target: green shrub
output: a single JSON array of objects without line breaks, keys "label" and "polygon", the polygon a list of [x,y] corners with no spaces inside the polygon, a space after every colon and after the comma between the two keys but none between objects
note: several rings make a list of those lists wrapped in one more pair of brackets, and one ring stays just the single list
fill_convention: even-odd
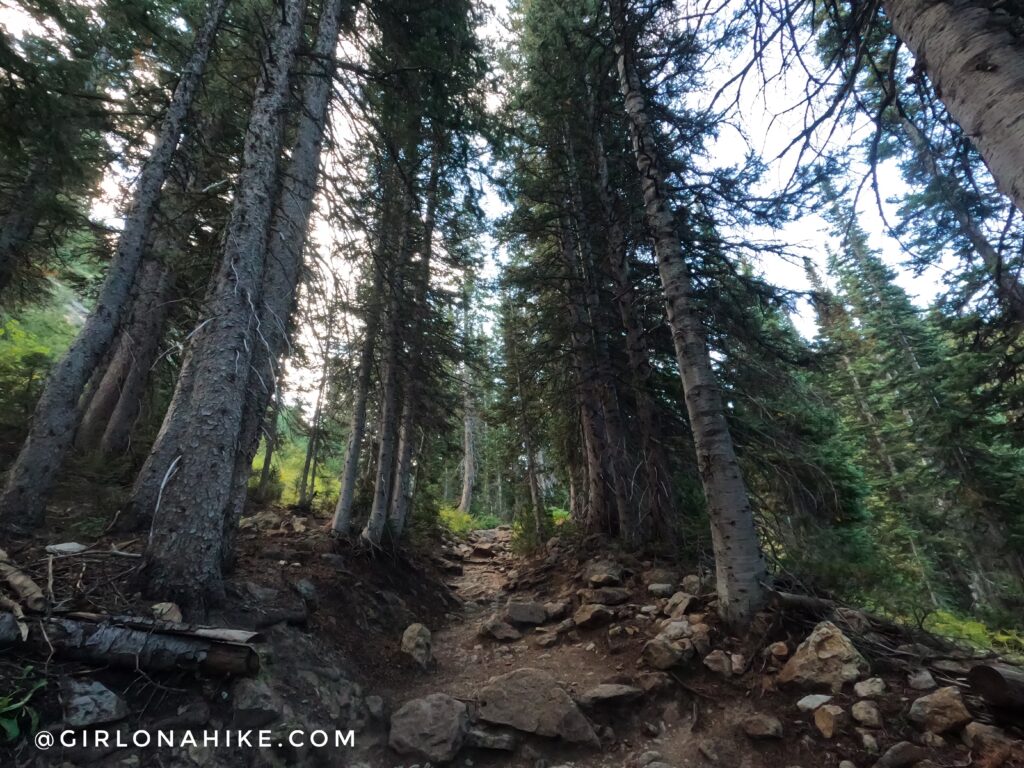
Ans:
[{"label": "green shrub", "polygon": [[13,742],[23,735],[30,735],[38,729],[39,714],[29,703],[35,694],[46,685],[45,679],[36,678],[33,667],[26,667],[19,679],[12,681],[13,688],[0,697],[0,729],[6,742]]}]

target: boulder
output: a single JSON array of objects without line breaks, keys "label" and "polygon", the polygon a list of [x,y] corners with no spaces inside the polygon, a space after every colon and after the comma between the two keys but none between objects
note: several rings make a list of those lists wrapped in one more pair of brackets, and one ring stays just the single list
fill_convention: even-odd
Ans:
[{"label": "boulder", "polygon": [[720,649],[716,649],[703,658],[703,663],[708,669],[724,677],[730,677],[733,673],[732,662],[730,656]]},{"label": "boulder", "polygon": [[546,672],[531,668],[521,668],[491,680],[477,695],[479,719],[485,722],[509,726],[518,730],[543,736],[558,737],[570,742],[583,743],[598,747],[600,743],[591,725],[564,689]]},{"label": "boulder", "polygon": [[863,700],[855,703],[851,709],[851,716],[861,725],[870,728],[882,728],[882,720],[880,711],[877,705],[873,701]]},{"label": "boulder", "polygon": [[896,744],[888,749],[875,764],[873,768],[905,768],[916,764],[925,759],[928,753],[925,749],[909,742],[903,741]]},{"label": "boulder", "polygon": [[63,678],[60,683],[60,695],[63,708],[64,724],[73,729],[114,722],[124,719],[129,713],[127,705],[121,697],[97,681],[71,678]]},{"label": "boulder", "polygon": [[886,685],[883,678],[875,677],[857,682],[854,686],[854,692],[860,698],[874,698],[882,695],[886,689]]},{"label": "boulder", "polygon": [[818,694],[813,694],[802,697],[797,703],[798,709],[802,712],[811,712],[824,705],[832,701],[833,696]]},{"label": "boulder", "polygon": [[684,639],[673,642],[659,636],[647,642],[642,649],[641,658],[644,663],[657,670],[666,670],[678,666],[693,656],[693,648],[689,641]]},{"label": "boulder", "polygon": [[598,587],[605,586],[617,586],[622,583],[624,576],[624,572],[621,565],[613,561],[598,561],[590,564],[584,572],[584,576],[587,582],[592,586]]},{"label": "boulder", "polygon": [[564,619],[571,609],[571,603],[567,600],[557,600],[544,603],[545,614],[548,621],[558,621]]},{"label": "boulder", "polygon": [[582,629],[588,629],[601,626],[607,624],[613,620],[614,615],[606,606],[595,604],[588,604],[580,607],[573,616],[573,620],[576,627]]},{"label": "boulder", "polygon": [[406,702],[392,717],[388,745],[400,754],[440,763],[452,760],[466,741],[469,723],[469,713],[465,704],[445,694],[437,693]]},{"label": "boulder", "polygon": [[921,669],[908,676],[908,686],[915,690],[931,690],[937,687],[937,683],[928,669]]},{"label": "boulder", "polygon": [[505,607],[504,618],[508,623],[523,625],[539,625],[544,623],[548,617],[547,612],[543,604],[533,601],[510,599]]},{"label": "boulder", "polygon": [[746,717],[739,724],[742,730],[749,738],[758,740],[767,739],[781,739],[783,736],[783,728],[781,723],[778,718],[772,716],[761,714],[757,714]]},{"label": "boulder", "polygon": [[675,586],[670,583],[656,583],[648,585],[648,593],[655,597],[669,598],[676,590]]},{"label": "boulder", "polygon": [[587,603],[604,605],[609,606],[619,605],[628,602],[631,596],[629,590],[621,587],[599,587],[601,588],[580,590],[578,594],[582,603]]},{"label": "boulder", "polygon": [[696,599],[693,595],[682,591],[676,591],[670,597],[664,609],[664,613],[668,616],[674,619],[682,619]]},{"label": "boulder", "polygon": [[941,688],[914,701],[908,714],[908,718],[927,732],[941,734],[961,728],[971,721],[971,716],[962,701],[959,689],[951,686]]},{"label": "boulder", "polygon": [[611,705],[631,702],[643,696],[643,690],[632,686],[617,684],[601,684],[584,693],[579,699],[579,703],[585,707],[594,707],[602,705]]},{"label": "boulder", "polygon": [[827,704],[817,708],[814,712],[814,719],[815,725],[823,737],[827,739],[831,739],[837,735],[841,730],[846,718],[846,713],[843,708],[833,704]]},{"label": "boulder", "polygon": [[402,636],[401,647],[402,652],[410,656],[424,670],[428,668],[433,660],[432,653],[432,642],[430,630],[420,623],[415,623],[408,626]]},{"label": "boulder", "polygon": [[512,641],[521,639],[522,634],[514,627],[496,616],[492,616],[481,624],[478,633],[480,636],[487,637],[502,641]]},{"label": "boulder", "polygon": [[844,684],[855,680],[868,670],[868,663],[838,627],[828,621],[818,624],[809,636],[800,645],[782,669],[778,679],[783,684],[790,683],[807,687],[829,687],[834,693],[841,690]]}]

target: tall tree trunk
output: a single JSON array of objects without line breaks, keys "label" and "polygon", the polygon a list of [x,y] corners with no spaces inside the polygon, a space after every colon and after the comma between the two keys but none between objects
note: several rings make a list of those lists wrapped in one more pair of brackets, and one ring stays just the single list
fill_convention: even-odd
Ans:
[{"label": "tall tree trunk", "polygon": [[381,396],[381,408],[378,451],[373,500],[369,517],[361,534],[361,540],[375,547],[380,546],[386,526],[392,490],[398,423],[398,384],[399,350],[401,343],[399,321],[401,285],[390,285],[391,296],[388,316],[388,330]]},{"label": "tall tree trunk", "polygon": [[308,74],[303,79],[301,108],[289,164],[280,181],[281,190],[270,226],[267,249],[267,260],[262,284],[259,323],[261,339],[253,351],[228,506],[225,510],[224,565],[232,565],[236,528],[244,509],[248,484],[266,410],[281,377],[279,363],[288,346],[288,333],[301,271],[309,220],[317,187],[317,177],[330,104],[337,42],[343,15],[350,6],[349,0],[329,0],[322,8]]},{"label": "tall tree trunk", "polygon": [[305,507],[310,504],[315,493],[315,469],[320,440],[320,425],[322,417],[324,398],[330,378],[330,356],[333,343],[334,321],[333,310],[329,309],[330,314],[328,324],[324,354],[323,367],[319,384],[303,470],[300,480],[299,497],[299,507]]},{"label": "tall tree trunk", "polygon": [[111,360],[107,366],[96,390],[89,401],[76,435],[76,447],[81,451],[91,451],[99,446],[103,454],[109,456],[124,451],[140,405],[149,370],[157,357],[172,282],[169,270],[163,262],[153,258],[145,261],[141,266],[132,302],[131,317],[121,332]]},{"label": "tall tree trunk", "polygon": [[272,407],[266,421],[269,425],[264,428],[265,438],[265,449],[261,471],[256,493],[256,497],[262,501],[266,501],[266,494],[272,472],[272,461],[278,438],[278,421],[280,416],[281,402],[281,383],[279,380],[275,393]]},{"label": "tall tree trunk", "polygon": [[648,113],[641,81],[634,65],[634,53],[629,40],[622,0],[611,0],[617,40],[618,71],[626,113],[630,126],[645,205],[645,216],[653,238],[662,285],[698,461],[698,467],[708,507],[716,565],[716,583],[720,610],[726,622],[737,627],[748,623],[767,598],[763,582],[766,570],[745,482],[735,452],[718,383],[707,346],[704,327],[695,307],[690,269],[683,256],[681,242],[665,182],[662,159],[656,139],[657,129]]},{"label": "tall tree trunk", "polygon": [[32,164],[28,174],[13,200],[15,207],[0,219],[0,296],[10,283],[24,249],[31,239],[40,217],[40,201],[53,193],[48,187],[49,165],[46,161],[36,159]]},{"label": "tall tree trunk", "polygon": [[651,368],[644,330],[636,308],[636,292],[633,285],[620,205],[610,185],[607,158],[600,126],[595,120],[594,134],[594,155],[596,159],[596,186],[607,226],[605,257],[606,267],[614,285],[620,319],[625,335],[625,345],[632,389],[636,405],[646,489],[644,496],[646,509],[651,525],[644,520],[640,529],[654,528],[665,538],[671,538],[676,530],[674,498],[668,461],[662,442],[655,401],[651,391]]},{"label": "tall tree trunk", "polygon": [[979,228],[959,198],[959,184],[943,173],[939,167],[932,148],[927,139],[913,122],[904,117],[899,121],[914,147],[918,158],[939,185],[943,200],[953,214],[962,234],[971,244],[992,280],[997,295],[1009,311],[1019,330],[1024,330],[1024,288],[1016,275],[1007,270],[1001,255]]},{"label": "tall tree trunk", "polygon": [[43,521],[46,501],[73,440],[79,417],[79,400],[95,368],[106,354],[121,323],[161,195],[161,190],[209,57],[227,0],[212,0],[202,27],[198,30],[191,55],[177,84],[149,156],[141,170],[117,249],[93,309],[77,337],[52,370],[37,405],[29,434],[8,476],[6,486],[0,500],[0,520],[4,527],[36,527]]},{"label": "tall tree trunk", "polygon": [[463,479],[462,488],[458,510],[466,514],[470,514],[472,507],[474,487],[476,482],[477,466],[475,444],[475,432],[476,420],[475,405],[469,380],[468,367],[464,372],[466,379],[463,385],[463,406],[464,410],[463,421]]},{"label": "tall tree trunk", "polygon": [[205,614],[208,606],[224,598],[221,567],[225,511],[230,497],[253,346],[260,342],[255,333],[274,192],[282,146],[285,106],[289,88],[289,75],[301,37],[304,0],[283,0],[279,24],[264,61],[263,75],[255,96],[246,135],[241,172],[225,240],[225,247],[205,323],[194,336],[191,348],[194,370],[189,417],[180,441],[183,451],[174,460],[180,464],[163,491],[162,506],[157,510],[143,562],[147,593],[175,601],[194,617]]},{"label": "tall tree trunk", "polygon": [[917,66],[925,71],[946,108],[979,150],[999,188],[1024,212],[1024,76],[1024,44],[999,15],[998,7],[972,0],[884,0],[884,8],[894,31],[914,54]]}]

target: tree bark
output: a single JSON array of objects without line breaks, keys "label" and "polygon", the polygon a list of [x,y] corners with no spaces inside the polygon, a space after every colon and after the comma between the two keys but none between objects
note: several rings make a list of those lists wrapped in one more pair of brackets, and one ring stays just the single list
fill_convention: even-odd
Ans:
[{"label": "tree bark", "polygon": [[48,189],[49,167],[48,162],[37,160],[32,163],[28,174],[13,200],[15,207],[0,219],[0,296],[10,283],[22,253],[31,239],[40,217],[40,200],[53,193]]},{"label": "tree bark", "polygon": [[0,504],[0,522],[5,527],[35,527],[42,523],[46,503],[64,459],[73,442],[79,415],[79,400],[95,368],[107,352],[123,317],[161,195],[161,190],[209,57],[227,0],[212,0],[202,27],[197,32],[192,53],[172,96],[152,149],[141,171],[112,263],[98,296],[96,304],[74,342],[53,368],[37,404],[29,435],[9,473]]},{"label": "tree bark", "polygon": [[161,507],[156,512],[143,563],[146,593],[177,602],[191,615],[204,615],[208,607],[224,599],[221,567],[225,513],[230,497],[253,346],[264,342],[256,334],[270,218],[283,138],[284,109],[289,91],[289,74],[300,42],[305,4],[302,0],[284,0],[279,23],[265,58],[262,80],[257,88],[245,140],[242,168],[225,240],[224,252],[204,325],[194,335],[190,353],[194,370],[189,415],[180,441],[183,451],[174,458],[179,467],[164,487]]},{"label": "tree bark", "polygon": [[266,444],[260,478],[256,494],[258,499],[265,501],[267,489],[271,475],[272,461],[278,437],[278,420],[280,416],[280,405],[281,401],[280,392],[281,385],[278,381],[273,407],[268,415],[269,427],[264,429]]},{"label": "tree bark", "polygon": [[259,317],[260,340],[253,352],[229,501],[225,513],[225,542],[223,559],[226,566],[232,563],[234,535],[245,505],[248,483],[266,410],[280,376],[279,363],[288,346],[289,325],[303,263],[303,256],[331,99],[336,46],[343,14],[349,6],[348,0],[331,0],[323,6],[310,65],[311,70],[303,82],[301,111],[288,167],[281,179],[281,191],[270,227]]},{"label": "tree bark", "polygon": [[716,565],[716,585],[721,615],[730,626],[745,626],[766,602],[766,592],[762,583],[766,573],[748,493],[735,452],[724,409],[720,388],[711,363],[703,323],[695,308],[690,270],[682,254],[682,244],[666,187],[660,148],[656,142],[657,129],[650,117],[628,37],[622,0],[611,0],[617,41],[618,73],[642,188],[646,219],[652,235],[688,413],[698,460],[698,467],[708,507]]},{"label": "tree bark", "polygon": [[999,17],[995,7],[970,0],[885,0],[884,7],[894,31],[914,54],[917,67],[926,72],[938,95],[952,116],[979,150],[1000,190],[1011,199],[1019,210],[1024,211],[1024,69],[1024,44]]},{"label": "tree bark", "polygon": [[469,374],[468,369],[464,373],[467,378],[464,384],[463,404],[464,408],[463,423],[463,479],[462,488],[458,510],[466,514],[470,514],[472,506],[474,488],[476,480],[476,454],[474,441],[476,420],[475,413],[475,406],[468,378]]}]

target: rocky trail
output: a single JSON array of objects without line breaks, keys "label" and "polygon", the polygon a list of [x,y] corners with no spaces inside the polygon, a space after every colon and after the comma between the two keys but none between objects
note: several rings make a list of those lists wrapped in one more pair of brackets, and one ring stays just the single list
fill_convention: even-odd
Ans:
[{"label": "rocky trail", "polygon": [[[243,520],[241,567],[229,587],[230,605],[213,619],[227,633],[244,633],[253,668],[226,674],[188,665],[182,657],[148,673],[134,656],[104,662],[55,652],[53,631],[32,648],[36,619],[24,651],[0,632],[0,683],[16,692],[28,677],[45,684],[32,701],[42,729],[207,732],[261,728],[271,733],[272,748],[257,749],[237,744],[179,743],[172,747],[78,744],[41,753],[25,741],[0,753],[0,765],[133,768],[145,763],[183,768],[283,767],[422,768],[429,766],[547,768],[1019,768],[1024,765],[1022,702],[1008,696],[997,709],[977,672],[998,669],[1024,680],[1016,667],[993,667],[993,658],[849,609],[795,596],[761,613],[743,638],[728,633],[718,620],[709,577],[619,551],[605,541],[554,537],[538,555],[517,554],[510,528],[476,531],[464,540],[436,539],[427,549],[371,552],[331,538],[308,519],[285,510],[265,510]],[[174,621],[174,604],[149,604],[131,591],[132,557],[110,556],[105,542],[71,555],[55,556],[40,543],[18,552],[26,575],[47,586],[54,604],[109,617],[128,615]],[[287,735],[298,728],[302,733],[352,731],[355,742],[339,748],[289,744]],[[194,628],[167,624],[180,643]]]},{"label": "rocky trail", "polygon": [[[445,549],[450,584],[465,604],[461,616],[430,633],[416,624],[403,637],[403,648],[424,667],[387,692],[394,707],[388,740],[393,750],[408,755],[406,762],[380,763],[408,768],[448,762],[470,766],[681,768],[719,766],[750,768],[796,767],[1024,766],[1024,750],[1013,734],[991,724],[992,714],[966,687],[971,655],[945,647],[947,656],[923,645],[899,650],[909,661],[872,665],[835,622],[809,623],[806,637],[796,636],[767,612],[748,638],[730,638],[721,632],[713,613],[713,599],[701,577],[625,556],[583,557],[553,538],[546,556],[529,562],[512,554],[510,530],[475,531],[468,542]],[[856,624],[858,617],[846,611],[839,623]]]}]

